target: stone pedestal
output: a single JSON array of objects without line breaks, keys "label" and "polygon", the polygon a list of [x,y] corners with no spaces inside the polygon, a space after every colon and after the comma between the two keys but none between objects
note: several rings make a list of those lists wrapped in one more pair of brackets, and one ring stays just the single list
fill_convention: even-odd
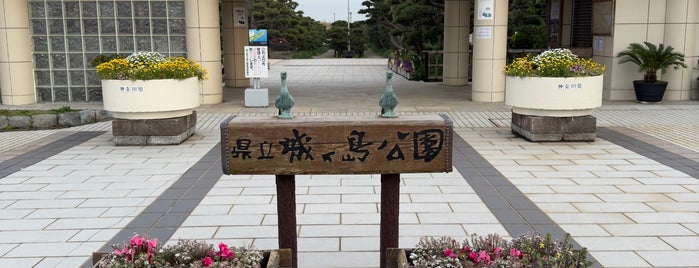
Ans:
[{"label": "stone pedestal", "polygon": [[195,133],[196,127],[196,111],[192,111],[189,115],[177,117],[161,119],[114,119],[112,122],[112,130],[114,137],[115,144],[119,146],[169,145],[174,145],[179,144]]},{"label": "stone pedestal", "polygon": [[257,89],[251,88],[247,88],[245,91],[245,107],[268,107],[269,105],[268,88],[261,88]]},{"label": "stone pedestal", "polygon": [[596,137],[596,119],[593,115],[562,117],[557,117],[526,115],[513,112],[512,117],[511,128],[514,133],[519,135],[530,141],[594,141]]}]

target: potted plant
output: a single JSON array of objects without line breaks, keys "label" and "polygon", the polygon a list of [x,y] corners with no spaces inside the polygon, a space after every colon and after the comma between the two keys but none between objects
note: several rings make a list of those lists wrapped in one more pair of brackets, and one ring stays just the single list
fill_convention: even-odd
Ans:
[{"label": "potted plant", "polygon": [[589,59],[579,57],[568,49],[560,48],[545,51],[536,56],[528,55],[516,59],[504,67],[503,71],[506,75],[505,86],[505,104],[512,106],[512,131],[532,141],[587,141],[594,140],[596,131],[596,119],[591,115],[593,110],[601,106],[602,102],[604,65],[599,64]]},{"label": "potted plant", "polygon": [[629,44],[626,50],[621,51],[617,55],[620,64],[630,62],[637,65],[639,72],[644,73],[644,80],[633,80],[634,89],[637,101],[643,103],[656,103],[661,102],[668,83],[667,81],[657,80],[657,72],[665,73],[666,69],[672,65],[674,69],[683,68],[688,68],[684,61],[685,54],[675,52],[673,46],[664,46],[662,43],[658,45],[648,42],[644,42],[644,44],[634,43]]},{"label": "potted plant", "polygon": [[200,81],[205,79],[206,71],[198,63],[183,57],[166,57],[156,52],[136,52],[124,58],[117,57],[96,66],[97,75],[102,79],[103,105],[105,110],[112,112],[115,119],[112,125],[116,145],[125,145],[179,144],[193,134],[196,121],[196,115],[194,109],[200,105]]},{"label": "potted plant", "polygon": [[[117,57],[96,66],[96,70],[99,77],[102,81],[103,96],[105,109],[113,112],[115,118],[136,119],[146,119],[165,118],[184,115],[199,106],[199,81],[205,79],[206,71],[197,63],[183,57],[166,57],[157,52],[136,52],[124,58]],[[175,113],[167,113],[171,111],[180,111]]]}]

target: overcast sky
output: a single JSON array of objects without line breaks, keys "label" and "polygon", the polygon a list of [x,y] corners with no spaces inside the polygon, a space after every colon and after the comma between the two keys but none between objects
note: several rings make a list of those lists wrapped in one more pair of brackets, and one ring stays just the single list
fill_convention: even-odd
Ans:
[{"label": "overcast sky", "polygon": [[351,21],[366,20],[364,16],[357,13],[359,9],[365,8],[360,4],[365,0],[295,0],[299,5],[296,10],[304,12],[304,16],[310,17],[318,21],[332,22],[336,20],[347,20],[348,12],[348,1],[349,1],[349,8],[352,15]]}]

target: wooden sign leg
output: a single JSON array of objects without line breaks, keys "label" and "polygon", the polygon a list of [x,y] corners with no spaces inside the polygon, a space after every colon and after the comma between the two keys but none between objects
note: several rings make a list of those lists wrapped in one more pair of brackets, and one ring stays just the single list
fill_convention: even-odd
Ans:
[{"label": "wooden sign leg", "polygon": [[399,213],[400,183],[400,174],[381,174],[381,211],[380,234],[380,268],[386,268],[386,254],[387,248],[397,248],[399,240]]},{"label": "wooden sign leg", "polygon": [[291,249],[292,259],[292,268],[298,268],[297,253],[297,235],[296,212],[295,189],[295,175],[276,175],[277,197],[278,232],[279,249],[286,248]]}]

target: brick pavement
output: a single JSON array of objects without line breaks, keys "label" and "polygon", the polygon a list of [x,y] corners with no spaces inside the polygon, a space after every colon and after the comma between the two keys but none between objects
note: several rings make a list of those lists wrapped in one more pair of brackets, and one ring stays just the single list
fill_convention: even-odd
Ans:
[{"label": "brick pavement", "polygon": [[[509,237],[532,228],[552,232],[569,232],[578,244],[587,247],[602,267],[690,267],[699,265],[699,180],[696,173],[699,160],[699,104],[695,101],[642,105],[629,102],[607,102],[595,112],[600,128],[598,140],[588,143],[530,143],[514,137],[508,129],[509,111],[502,103],[488,104],[472,103],[457,95],[454,87],[397,80],[393,87],[402,88],[402,114],[445,112],[455,121],[456,132],[462,140],[455,162],[455,171],[447,174],[405,174],[401,180],[400,246],[412,248],[421,235],[450,235],[460,239],[471,233],[499,233]],[[114,147],[108,122],[61,130],[0,133],[0,170],[10,170],[18,154],[39,159],[0,177],[0,267],[77,267],[86,262],[90,253],[104,247],[109,241],[123,242],[132,231],[149,232],[171,243],[178,238],[194,238],[212,242],[224,241],[238,245],[254,243],[259,248],[276,248],[276,202],[273,176],[223,176],[220,171],[218,122],[232,114],[243,116],[271,116],[273,108],[242,108],[237,89],[227,89],[226,103],[200,107],[197,134],[181,145],[149,147]],[[299,267],[378,267],[379,177],[368,175],[297,176]],[[273,65],[273,73],[283,69],[309,83],[296,86],[299,97],[317,105],[299,105],[298,114],[371,114],[375,101],[368,88],[381,88],[382,75],[363,75],[367,81],[348,80],[362,72],[385,72],[380,61],[353,62],[338,69],[333,61],[286,61]],[[324,100],[324,88],[339,82],[349,86],[332,101]],[[335,81],[321,69],[357,73]],[[61,144],[66,146],[50,156],[42,153]],[[75,144],[65,145],[65,137],[74,137]],[[77,134],[95,133],[97,136],[71,136]],[[273,78],[264,82],[274,89]],[[420,96],[427,89],[434,93]]]}]

